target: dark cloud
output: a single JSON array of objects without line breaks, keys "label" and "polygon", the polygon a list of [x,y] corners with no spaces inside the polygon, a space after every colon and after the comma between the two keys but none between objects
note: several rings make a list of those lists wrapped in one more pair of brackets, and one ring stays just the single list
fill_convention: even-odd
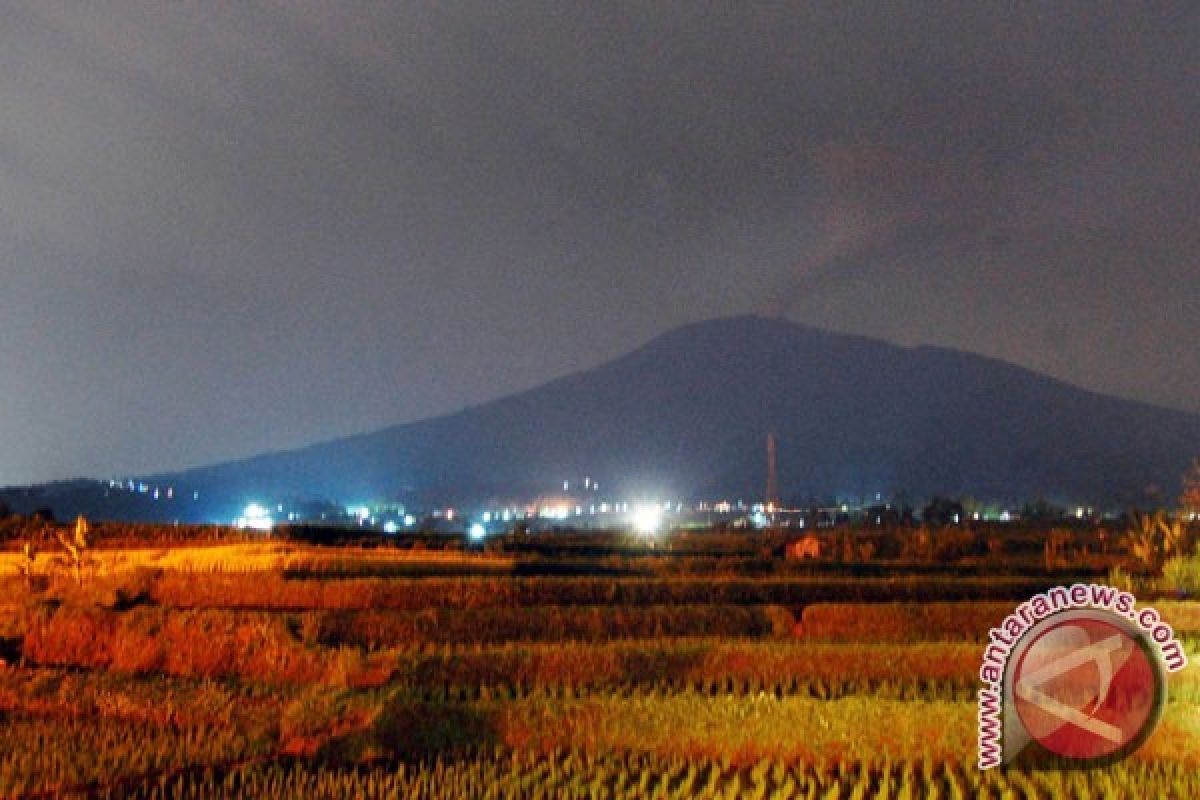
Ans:
[{"label": "dark cloud", "polygon": [[8,5],[0,44],[0,482],[178,466],[325,438],[475,403],[611,357],[673,324],[754,309],[900,341],[942,343],[1002,357],[1099,389],[1200,411],[1200,351],[1189,338],[1200,321],[1200,281],[1196,281],[1200,14],[1194,4],[968,4],[442,3],[69,3],[44,0]]}]

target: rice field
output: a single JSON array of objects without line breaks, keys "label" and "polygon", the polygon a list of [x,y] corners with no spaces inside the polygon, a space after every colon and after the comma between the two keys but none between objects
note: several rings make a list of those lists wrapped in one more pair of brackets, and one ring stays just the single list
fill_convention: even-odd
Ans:
[{"label": "rice field", "polygon": [[[343,548],[264,542],[102,550],[82,585],[59,574],[39,588],[5,578],[0,637],[8,665],[0,669],[0,797],[581,797],[840,798],[883,797],[1200,797],[1200,671],[1194,664],[1172,677],[1163,723],[1143,748],[1121,763],[1097,770],[976,769],[976,697],[983,636],[1018,601],[1050,583],[1036,576],[824,575],[747,568],[731,543],[731,563],[714,569],[710,556],[681,555],[669,567],[596,558],[576,575],[551,574],[544,559],[488,553]],[[1200,603],[1155,603],[1183,635],[1200,634]]]}]

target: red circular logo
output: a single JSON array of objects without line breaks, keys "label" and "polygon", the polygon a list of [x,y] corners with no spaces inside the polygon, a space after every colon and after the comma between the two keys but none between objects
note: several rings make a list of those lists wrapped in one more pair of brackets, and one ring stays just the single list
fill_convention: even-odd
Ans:
[{"label": "red circular logo", "polygon": [[1142,639],[1099,614],[1071,618],[1041,630],[1021,655],[1012,674],[1013,699],[1017,713],[1029,736],[1052,754],[1072,759],[1100,759],[1138,746],[1155,726],[1163,688],[1160,673]]}]

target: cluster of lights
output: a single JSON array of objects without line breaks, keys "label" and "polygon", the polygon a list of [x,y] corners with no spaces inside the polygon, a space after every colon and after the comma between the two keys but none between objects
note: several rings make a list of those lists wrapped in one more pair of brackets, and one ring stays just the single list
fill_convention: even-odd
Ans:
[{"label": "cluster of lights", "polygon": [[[663,529],[666,515],[684,512],[684,503],[677,501],[655,501],[635,504],[632,508],[628,502],[603,502],[586,506],[560,504],[526,508],[524,512],[511,508],[483,511],[477,520],[467,525],[467,536],[474,541],[483,540],[488,535],[490,524],[534,517],[555,520],[563,520],[588,514],[627,514],[628,523],[636,533],[647,536],[655,535]],[[725,500],[713,504],[701,503],[696,507],[701,511],[711,510],[719,513],[745,509],[749,511],[749,522],[756,530],[768,527],[774,514],[780,511],[772,504],[755,503],[748,508],[740,500],[735,504]],[[275,515],[270,508],[258,502],[249,503],[234,523],[241,529],[269,531],[275,526]],[[388,534],[398,533],[402,527],[411,529],[417,525],[417,519],[411,512],[397,518],[394,513],[403,511],[403,507],[393,507],[385,514],[381,529]],[[345,513],[361,525],[375,526],[378,520],[368,505],[346,506]],[[129,491],[152,493],[155,498],[165,495],[169,500],[174,494],[173,487],[161,489],[129,481]],[[1008,522],[1016,516],[1005,509],[1000,514],[973,512],[973,519],[988,518]],[[457,515],[453,508],[433,510],[432,517],[453,521]],[[1077,518],[1082,519],[1094,513],[1092,508],[1077,507],[1072,510]],[[829,510],[848,514],[852,509],[849,503],[842,503]],[[125,490],[127,483],[112,481],[109,486]],[[297,520],[301,515],[294,512],[286,514],[288,520]],[[283,515],[284,509],[281,503],[277,510]],[[956,513],[955,522],[961,520]]]},{"label": "cluster of lights", "polygon": [[[108,489],[150,495],[153,500],[175,500],[175,491],[173,486],[161,487],[149,485],[143,482],[112,480],[108,480]],[[198,500],[199,492],[194,490],[192,500]]]},{"label": "cluster of lights", "polygon": [[986,511],[982,513],[977,511],[972,514],[973,521],[978,521],[982,520],[989,521],[997,520],[1003,522],[1009,522],[1013,520],[1014,516],[1012,512],[1006,509],[999,512],[998,514],[993,511]]},{"label": "cluster of lights", "polygon": [[240,529],[267,531],[273,530],[274,520],[269,509],[258,503],[250,503],[245,508],[242,515],[235,520],[235,526]]},{"label": "cluster of lights", "polygon": [[546,506],[541,509],[540,516],[547,519],[557,519],[561,520],[566,519],[569,515],[569,508],[565,505],[557,506]]}]

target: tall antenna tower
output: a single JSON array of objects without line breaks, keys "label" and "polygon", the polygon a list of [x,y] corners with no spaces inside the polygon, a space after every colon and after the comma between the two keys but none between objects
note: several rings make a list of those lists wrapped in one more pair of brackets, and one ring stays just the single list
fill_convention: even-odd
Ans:
[{"label": "tall antenna tower", "polygon": [[776,464],[776,441],[773,433],[768,433],[766,438],[767,460],[767,478],[765,498],[765,504],[770,511],[778,506],[777,471]]}]

